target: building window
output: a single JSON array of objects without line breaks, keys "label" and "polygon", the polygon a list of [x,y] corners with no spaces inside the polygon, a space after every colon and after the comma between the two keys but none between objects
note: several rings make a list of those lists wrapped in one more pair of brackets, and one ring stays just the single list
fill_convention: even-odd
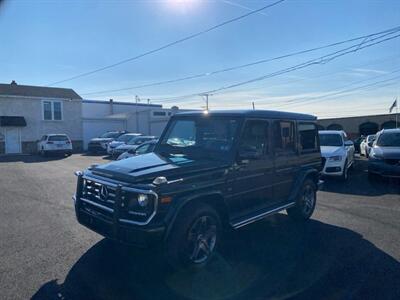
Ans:
[{"label": "building window", "polygon": [[153,114],[154,117],[159,117],[166,116],[166,112],[164,111],[154,111]]},{"label": "building window", "polygon": [[47,100],[42,102],[43,118],[43,120],[50,121],[56,120],[57,121],[61,121],[63,116],[62,115],[62,102],[60,101],[49,101]]},{"label": "building window", "polygon": [[299,127],[299,132],[301,149],[303,152],[315,150],[318,148],[317,139],[317,129],[314,123],[300,123],[298,129]]}]

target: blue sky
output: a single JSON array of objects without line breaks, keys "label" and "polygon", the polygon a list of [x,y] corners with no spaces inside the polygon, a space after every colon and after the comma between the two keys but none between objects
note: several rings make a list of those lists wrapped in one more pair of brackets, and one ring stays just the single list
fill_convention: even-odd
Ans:
[{"label": "blue sky", "polygon": [[[160,103],[167,107],[174,105],[184,108],[200,108],[205,105],[201,96],[189,96],[184,98],[168,99],[177,96],[195,94],[268,74],[338,50],[344,46],[309,53],[233,71],[172,84],[109,93],[84,95],[91,92],[129,87],[204,73],[332,43],[380,31],[400,25],[400,1],[367,1],[363,0],[307,1],[288,0],[262,12],[225,26],[196,38],[134,61],[88,76],[62,83],[57,86],[73,88],[85,98],[94,99],[133,101],[136,94],[144,101],[149,97],[153,103]],[[249,1],[229,0],[211,1],[193,0],[135,1],[62,1],[33,1],[4,0],[0,6],[0,82],[7,83],[16,80],[19,84],[44,85],[105,66],[150,50],[248,12],[274,1]],[[400,92],[400,38],[392,40],[339,58],[326,64],[314,66],[254,83],[227,90],[210,96],[210,108],[250,108],[253,100],[257,108],[276,109],[313,113],[320,117],[345,116],[363,114],[386,113],[394,99]],[[379,81],[383,83],[338,94],[344,90],[366,85]],[[301,100],[305,102],[288,102],[292,100]]]}]

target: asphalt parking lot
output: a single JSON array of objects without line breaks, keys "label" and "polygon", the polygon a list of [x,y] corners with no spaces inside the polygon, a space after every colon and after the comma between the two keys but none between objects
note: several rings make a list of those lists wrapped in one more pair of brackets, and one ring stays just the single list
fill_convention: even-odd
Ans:
[{"label": "asphalt parking lot", "polygon": [[397,180],[369,183],[365,171],[366,161],[359,159],[347,182],[327,181],[318,195],[317,209],[311,221],[301,225],[291,222],[285,214],[280,214],[226,235],[225,243],[209,266],[205,269],[176,272],[170,269],[156,252],[114,245],[76,222],[71,197],[75,188],[75,178],[72,172],[96,163],[108,162],[102,156],[76,155],[66,158],[43,158],[32,156],[6,157],[0,158],[0,299],[38,299],[42,300],[65,299],[284,299],[400,299],[400,184]]}]

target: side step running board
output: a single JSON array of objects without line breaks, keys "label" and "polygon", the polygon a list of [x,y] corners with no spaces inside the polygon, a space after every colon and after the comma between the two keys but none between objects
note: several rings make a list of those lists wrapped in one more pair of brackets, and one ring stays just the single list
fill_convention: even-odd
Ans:
[{"label": "side step running board", "polygon": [[295,201],[291,203],[287,204],[261,213],[251,217],[245,219],[235,223],[231,224],[233,228],[237,229],[244,226],[257,221],[265,217],[279,212],[283,210],[294,206],[295,205]]}]

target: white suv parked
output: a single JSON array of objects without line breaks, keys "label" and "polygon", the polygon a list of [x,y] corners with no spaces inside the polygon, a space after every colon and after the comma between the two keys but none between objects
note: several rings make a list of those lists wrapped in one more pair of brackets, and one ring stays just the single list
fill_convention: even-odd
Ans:
[{"label": "white suv parked", "polygon": [[73,148],[72,147],[72,143],[69,137],[65,134],[49,134],[42,136],[41,140],[38,141],[38,151],[40,155],[44,156],[51,153],[56,154],[71,155],[72,153]]},{"label": "white suv parked", "polygon": [[324,164],[323,169],[321,173],[324,176],[334,176],[341,177],[342,180],[348,180],[348,170],[353,166],[354,162],[354,156],[355,150],[353,142],[350,139],[349,141],[346,134],[344,131],[322,130],[324,131],[319,131],[319,135],[321,152]]}]

